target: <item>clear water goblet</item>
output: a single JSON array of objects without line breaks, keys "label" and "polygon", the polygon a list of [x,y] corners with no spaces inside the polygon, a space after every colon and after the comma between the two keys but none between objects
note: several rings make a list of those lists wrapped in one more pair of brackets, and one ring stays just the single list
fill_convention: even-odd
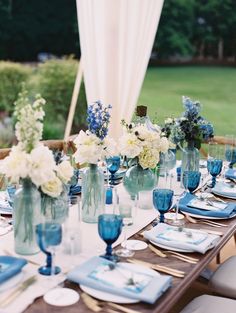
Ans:
[{"label": "clear water goblet", "polygon": [[131,250],[127,248],[127,241],[128,243],[127,236],[127,227],[133,224],[133,216],[134,208],[132,204],[133,203],[127,202],[127,199],[120,199],[119,202],[119,212],[121,216],[123,219],[123,229],[124,239],[122,243],[123,248],[121,248],[118,250],[116,250],[116,253],[118,256],[127,258],[128,257],[132,257],[134,254],[135,253]]},{"label": "clear water goblet", "polygon": [[236,162],[236,138],[232,135],[226,135],[225,138],[226,138],[225,151],[225,159],[228,163],[228,167],[231,168],[233,168],[233,166]]}]

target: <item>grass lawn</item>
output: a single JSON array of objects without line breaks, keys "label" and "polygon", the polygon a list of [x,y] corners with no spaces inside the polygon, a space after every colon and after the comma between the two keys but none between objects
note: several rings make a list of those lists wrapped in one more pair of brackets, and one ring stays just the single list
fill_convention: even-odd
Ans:
[{"label": "grass lawn", "polygon": [[166,117],[176,117],[180,115],[183,110],[181,98],[184,95],[201,102],[202,106],[202,116],[212,122],[214,126],[216,135],[236,134],[236,68],[216,67],[162,67],[158,68],[150,68],[148,69],[138,103],[148,105],[148,114],[152,120],[162,123]]}]

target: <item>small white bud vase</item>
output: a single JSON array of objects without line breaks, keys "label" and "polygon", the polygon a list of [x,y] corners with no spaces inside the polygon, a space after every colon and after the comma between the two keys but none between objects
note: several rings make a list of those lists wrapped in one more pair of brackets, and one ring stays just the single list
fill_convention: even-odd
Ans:
[{"label": "small white bud vase", "polygon": [[104,175],[102,170],[95,164],[90,164],[88,168],[84,171],[82,173],[82,221],[89,223],[97,223],[99,215],[103,213],[105,205],[105,196],[104,179]]},{"label": "small white bud vase", "polygon": [[41,222],[41,198],[40,193],[30,179],[22,179],[22,187],[17,190],[14,197],[13,210],[14,236],[15,252],[19,254],[25,255],[29,255],[34,254],[39,252],[39,248],[36,241],[36,236],[35,229],[36,225]]}]

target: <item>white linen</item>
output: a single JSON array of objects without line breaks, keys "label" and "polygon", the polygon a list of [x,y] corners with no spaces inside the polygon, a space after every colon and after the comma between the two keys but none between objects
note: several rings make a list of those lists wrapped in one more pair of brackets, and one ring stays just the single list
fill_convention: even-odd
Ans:
[{"label": "white linen", "polygon": [[120,121],[123,117],[129,122],[132,117],[138,98],[143,81],[150,56],[164,0],[117,0],[113,1],[109,0],[77,0],[77,10],[80,38],[80,44],[82,53],[85,85],[88,104],[99,99],[106,104],[110,103],[113,107],[112,112],[112,120],[110,126],[110,135],[117,139],[121,131]]}]

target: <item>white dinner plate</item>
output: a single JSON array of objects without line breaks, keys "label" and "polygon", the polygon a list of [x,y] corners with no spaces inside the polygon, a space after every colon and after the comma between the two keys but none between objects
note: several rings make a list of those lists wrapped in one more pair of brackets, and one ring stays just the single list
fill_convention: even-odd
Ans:
[{"label": "white dinner plate", "polygon": [[168,250],[170,250],[178,252],[183,252],[190,253],[195,252],[194,250],[190,249],[182,249],[174,247],[167,246],[162,244],[160,244],[151,240],[149,240],[152,244],[161,248]]},{"label": "white dinner plate", "polygon": [[[91,288],[84,285],[80,285],[80,288],[85,292],[91,296],[97,299],[104,301],[112,302],[122,304],[128,304],[141,302],[137,299],[129,298],[122,296],[113,294],[103,291]],[[139,270],[145,273],[149,274],[153,276],[157,276],[161,275],[157,272],[153,270],[140,265],[127,263],[119,263],[121,264],[125,264],[126,267],[135,270]]]},{"label": "white dinner plate", "polygon": [[236,198],[236,193],[235,196],[231,195],[222,194],[221,192],[216,190],[212,189],[212,193],[219,196],[230,199],[234,199],[235,200]]},{"label": "white dinner plate", "polygon": [[127,248],[128,250],[139,251],[137,250],[142,250],[146,249],[148,245],[143,241],[139,240],[128,240],[123,242],[122,242],[121,246],[124,248]]},{"label": "white dinner plate", "polygon": [[202,219],[215,220],[225,220],[233,218],[236,216],[236,213],[229,217],[218,217],[208,216],[200,215],[192,213],[187,212],[182,210],[184,212],[188,215],[194,217]]},{"label": "white dinner plate", "polygon": [[10,278],[4,282],[2,283],[0,283],[0,293],[5,291],[11,288],[16,286],[18,283],[22,281],[24,275],[23,272],[21,272],[19,273],[11,278]]}]

